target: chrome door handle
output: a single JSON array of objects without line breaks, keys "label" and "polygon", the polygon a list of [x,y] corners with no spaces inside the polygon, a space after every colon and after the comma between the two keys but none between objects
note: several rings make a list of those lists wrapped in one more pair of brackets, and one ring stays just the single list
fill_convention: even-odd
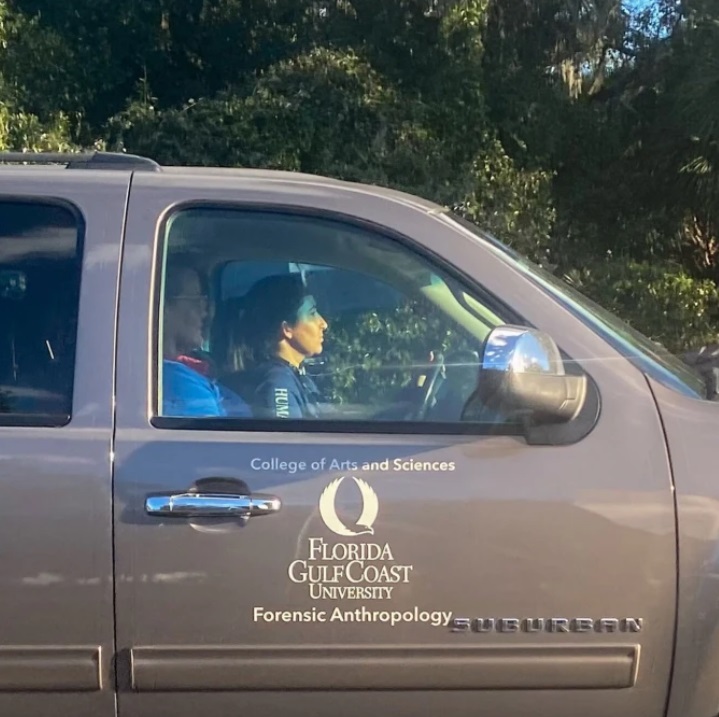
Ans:
[{"label": "chrome door handle", "polygon": [[197,517],[223,518],[232,517],[246,518],[266,515],[279,511],[281,507],[281,500],[275,496],[264,494],[241,495],[217,493],[182,493],[175,494],[147,496],[145,503],[145,510],[148,515],[180,518]]}]

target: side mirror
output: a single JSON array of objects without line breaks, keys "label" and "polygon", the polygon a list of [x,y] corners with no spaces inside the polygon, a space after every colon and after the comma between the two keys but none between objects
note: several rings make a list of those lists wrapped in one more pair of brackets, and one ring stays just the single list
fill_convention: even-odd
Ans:
[{"label": "side mirror", "polygon": [[583,375],[567,375],[559,350],[553,339],[546,333],[520,326],[500,326],[491,331],[486,341],[480,369],[478,387],[474,399],[491,411],[495,410],[504,415],[520,417],[534,426],[557,423],[567,423],[579,414],[587,398],[587,378]]}]

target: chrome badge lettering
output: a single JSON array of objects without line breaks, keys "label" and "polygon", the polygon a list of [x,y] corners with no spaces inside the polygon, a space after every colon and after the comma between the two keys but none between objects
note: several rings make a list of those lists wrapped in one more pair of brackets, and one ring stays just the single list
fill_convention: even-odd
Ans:
[{"label": "chrome badge lettering", "polygon": [[641,631],[643,626],[643,618],[589,618],[585,617],[577,618],[562,618],[558,617],[546,618],[486,618],[478,617],[472,618],[454,617],[450,623],[451,632],[464,633],[511,633],[522,632],[535,633],[539,632],[554,633],[585,633],[589,632],[608,633],[637,633]]}]

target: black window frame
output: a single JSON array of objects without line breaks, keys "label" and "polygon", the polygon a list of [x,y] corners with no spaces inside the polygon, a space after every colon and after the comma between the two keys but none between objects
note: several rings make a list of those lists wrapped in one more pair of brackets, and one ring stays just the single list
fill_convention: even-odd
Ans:
[{"label": "black window frame", "polygon": [[75,260],[78,281],[77,288],[76,322],[72,360],[72,377],[69,394],[70,411],[66,413],[0,413],[0,427],[62,428],[70,424],[73,416],[76,383],[75,376],[78,351],[79,328],[86,235],[86,220],[81,210],[77,205],[66,198],[42,195],[15,195],[7,194],[0,197],[0,206],[4,204],[24,204],[37,206],[54,207],[68,211],[73,218],[76,226]]},{"label": "black window frame", "polygon": [[[167,226],[178,213],[191,209],[200,209],[277,215],[335,222],[373,233],[382,240],[395,243],[458,282],[466,292],[487,305],[494,313],[505,318],[508,323],[532,327],[531,323],[505,302],[482,286],[471,276],[449,262],[442,256],[418,244],[408,236],[380,224],[341,212],[301,206],[237,201],[189,200],[174,204],[164,212],[157,229],[152,277],[154,287],[150,354],[152,363],[150,373],[150,426],[162,430],[208,431],[254,433],[286,433],[390,435],[505,436],[526,437],[526,430],[522,425],[485,422],[382,421],[335,419],[266,419],[231,417],[176,417],[159,415],[159,332],[165,252],[168,239]],[[556,444],[568,444],[582,440],[591,430],[584,425],[579,431],[563,431]],[[587,373],[590,385],[598,392],[597,386]],[[591,420],[592,428],[597,420]]]}]

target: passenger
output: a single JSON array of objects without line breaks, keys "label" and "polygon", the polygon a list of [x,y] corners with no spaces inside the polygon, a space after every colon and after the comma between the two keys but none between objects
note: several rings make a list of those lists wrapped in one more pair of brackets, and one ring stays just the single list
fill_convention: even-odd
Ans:
[{"label": "passenger", "polygon": [[324,334],[329,325],[318,312],[314,298],[307,293],[302,278],[298,273],[266,277],[254,284],[245,297],[242,329],[251,368],[243,377],[245,388],[244,396],[251,404],[254,415],[259,418],[313,419],[320,417],[319,392],[314,382],[304,371],[303,364],[305,359],[322,353]]},{"label": "passenger", "polygon": [[162,415],[185,417],[249,417],[251,413],[246,403],[240,397],[213,381],[209,364],[198,352],[203,342],[203,330],[208,314],[208,298],[202,287],[200,275],[194,267],[179,263],[168,266],[165,283],[165,295],[163,321]]}]

